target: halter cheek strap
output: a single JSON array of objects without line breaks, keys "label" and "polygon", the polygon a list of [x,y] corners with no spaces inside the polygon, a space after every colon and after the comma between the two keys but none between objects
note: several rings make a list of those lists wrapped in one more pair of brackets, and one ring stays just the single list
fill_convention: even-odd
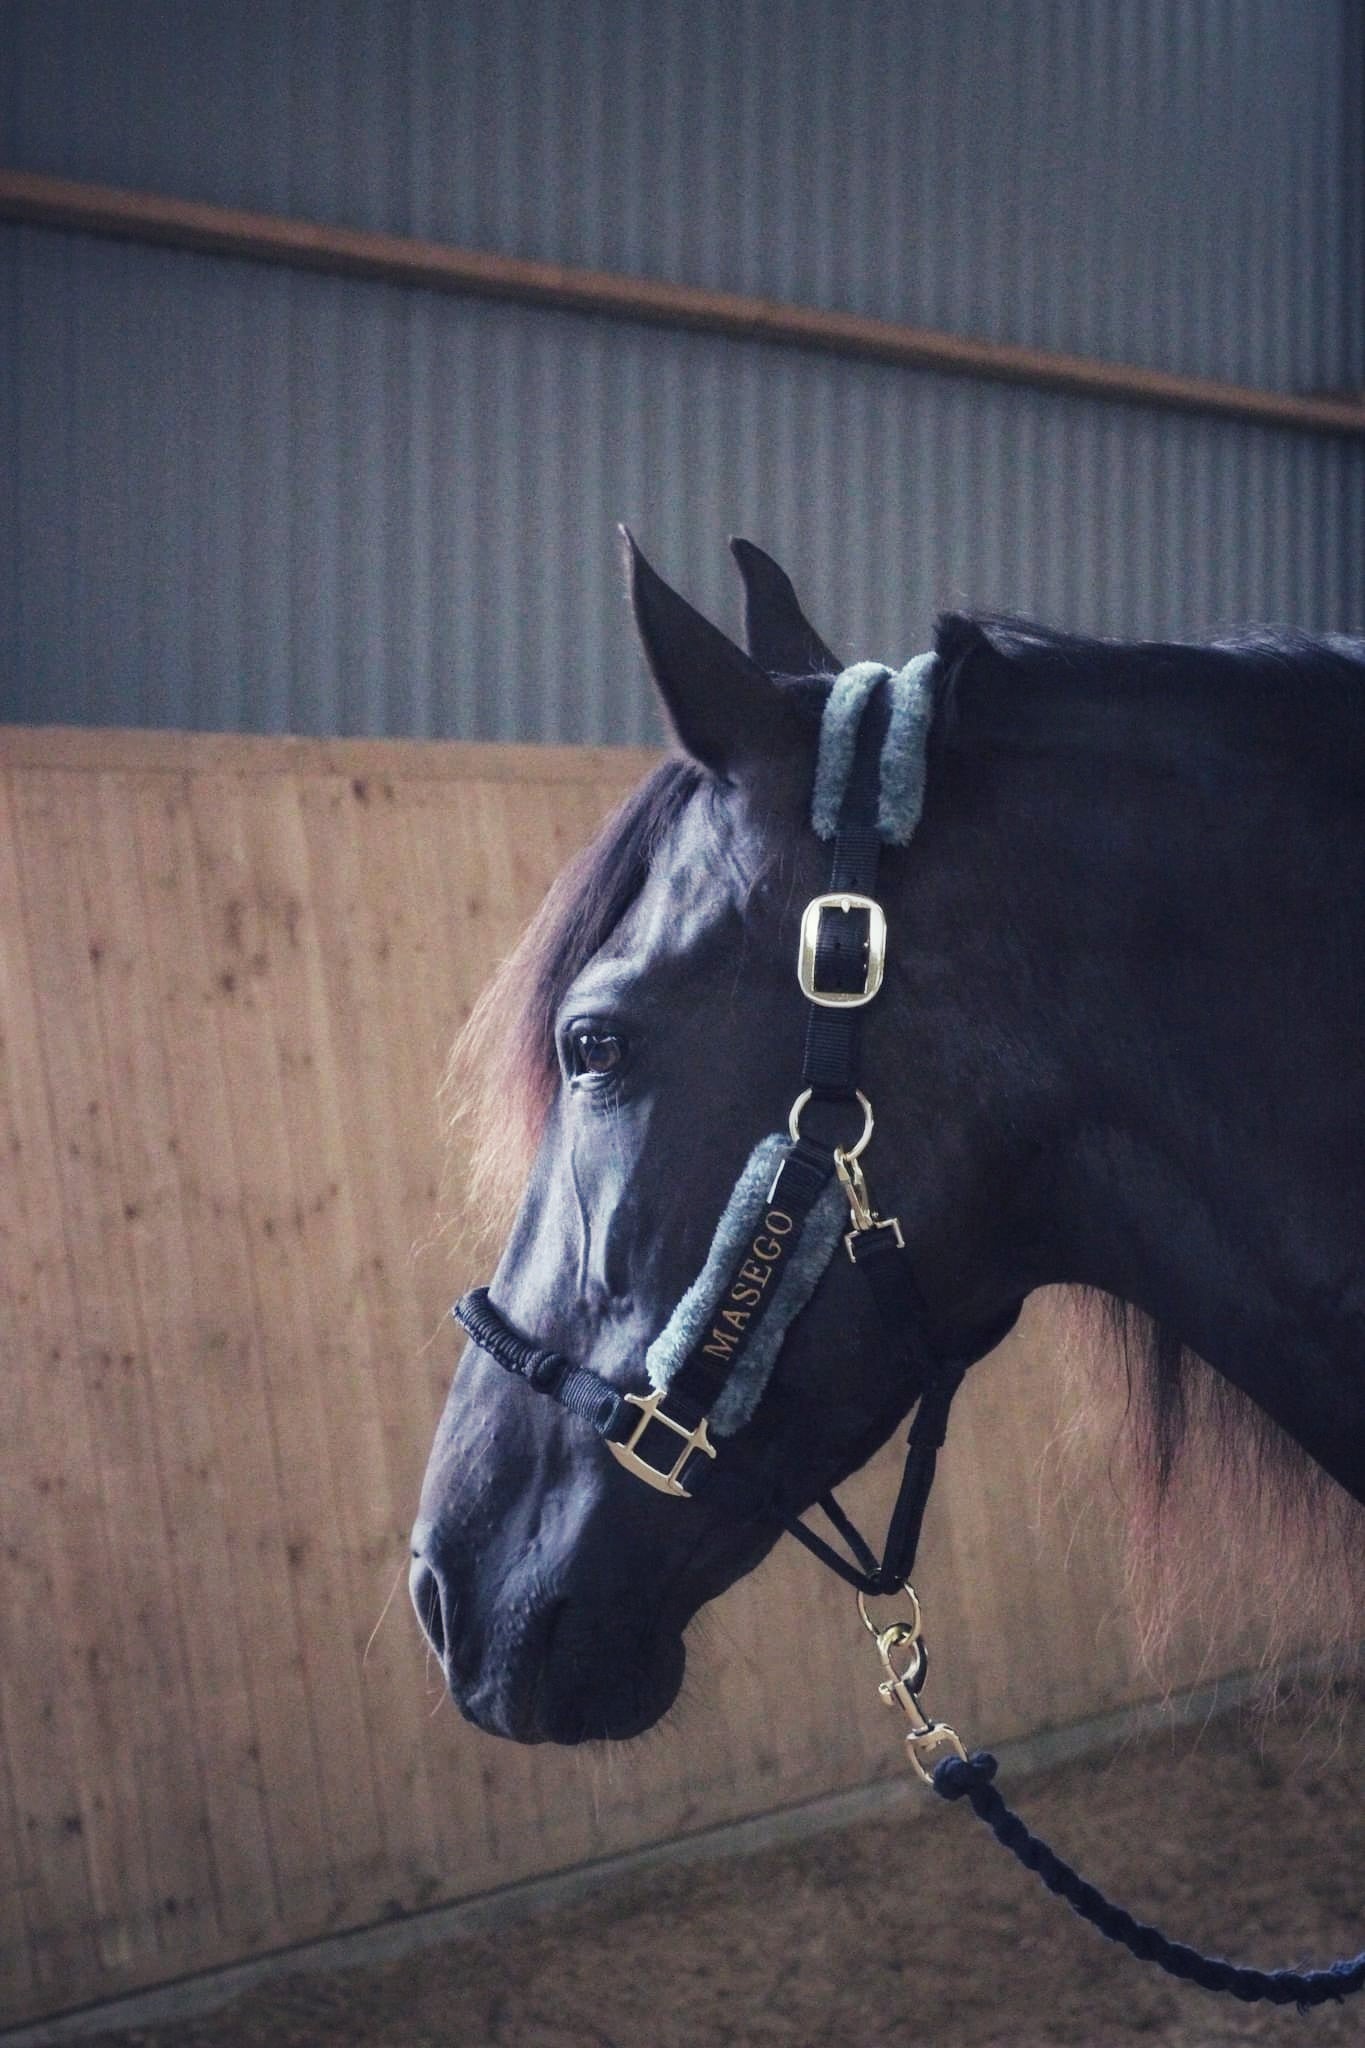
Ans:
[{"label": "halter cheek strap", "polygon": [[744,1168],[719,1221],[705,1265],[645,1354],[645,1363],[652,1385],[708,1414],[715,1436],[730,1437],[751,1418],[766,1387],[787,1330],[811,1297],[847,1225],[849,1211],[827,1155],[777,1135],[761,1140]]}]

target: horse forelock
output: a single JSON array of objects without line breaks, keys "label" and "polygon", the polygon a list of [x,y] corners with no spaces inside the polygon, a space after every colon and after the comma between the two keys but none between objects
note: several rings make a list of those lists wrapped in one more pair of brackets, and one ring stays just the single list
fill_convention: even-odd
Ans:
[{"label": "horse forelock", "polygon": [[447,1143],[444,1212],[493,1242],[504,1236],[516,1211],[559,1079],[555,1024],[565,993],[635,902],[672,827],[697,790],[711,778],[686,757],[670,755],[614,810],[595,839],[558,875],[518,943],[485,986],[452,1049],[439,1095]]}]

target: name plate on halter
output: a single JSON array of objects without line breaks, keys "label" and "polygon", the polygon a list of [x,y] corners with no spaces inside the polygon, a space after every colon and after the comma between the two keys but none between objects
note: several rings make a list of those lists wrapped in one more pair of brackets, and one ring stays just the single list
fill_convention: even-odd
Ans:
[{"label": "name plate on halter", "polygon": [[699,1347],[701,1356],[727,1367],[746,1339],[750,1327],[761,1314],[774,1279],[780,1274],[796,1240],[797,1220],[774,1199],[785,1168],[780,1170],[765,1213],[715,1310],[712,1327]]}]

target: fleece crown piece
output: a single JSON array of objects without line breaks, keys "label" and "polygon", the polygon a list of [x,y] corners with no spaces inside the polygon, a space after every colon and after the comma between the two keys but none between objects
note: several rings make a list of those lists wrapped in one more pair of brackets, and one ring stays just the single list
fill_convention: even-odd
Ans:
[{"label": "fleece crown piece", "polygon": [[890,705],[887,738],[881,754],[878,817],[878,832],[885,843],[901,846],[908,844],[918,823],[923,805],[928,737],[934,709],[933,682],[938,656],[929,651],[915,657],[897,672],[875,662],[860,662],[847,668],[834,680],[823,712],[811,815],[813,829],[823,841],[835,838],[864,708],[879,684],[885,683]]}]

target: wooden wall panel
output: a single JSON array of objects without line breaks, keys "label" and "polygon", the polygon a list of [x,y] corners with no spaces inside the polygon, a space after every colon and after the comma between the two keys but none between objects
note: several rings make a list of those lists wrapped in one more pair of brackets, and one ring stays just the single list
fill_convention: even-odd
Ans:
[{"label": "wooden wall panel", "polygon": [[[7,1372],[0,1378],[0,2018],[30,2016],[900,1770],[899,1751],[845,1590],[792,1545],[709,1614],[697,1634],[684,1701],[663,1731],[639,1748],[569,1755],[502,1746],[462,1726],[426,1662],[401,1582],[421,1470],[455,1356],[444,1308],[469,1279],[431,1239],[440,1164],[434,1094],[450,1038],[551,877],[650,761],[637,753],[9,730],[0,734],[0,1301]],[[926,1539],[938,1702],[983,1740],[1098,1711],[1146,1690],[1110,1531],[1093,1512],[1072,1527],[1049,1451],[1057,1404],[1046,1307],[1034,1307],[1016,1337],[968,1385]],[[850,1487],[851,1504],[875,1520],[891,1485],[892,1452]],[[1084,1508],[1105,1482],[1081,1456],[1069,1489]]]}]

